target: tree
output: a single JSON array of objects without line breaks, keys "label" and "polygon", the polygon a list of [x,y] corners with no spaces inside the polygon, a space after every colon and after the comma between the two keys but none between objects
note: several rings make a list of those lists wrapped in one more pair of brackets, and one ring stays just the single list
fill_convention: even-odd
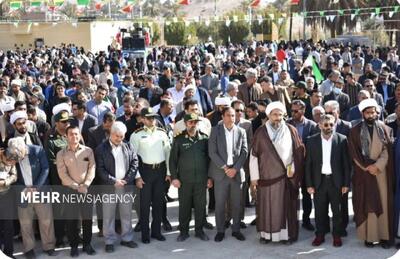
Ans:
[{"label": "tree", "polygon": [[236,43],[240,43],[244,41],[245,39],[249,34],[250,30],[250,26],[248,22],[244,20],[245,16],[246,15],[242,12],[238,11],[234,11],[227,14],[227,15],[231,20],[233,16],[238,16],[238,21],[236,21],[236,22],[232,20],[229,25],[229,26],[224,22],[220,22],[218,28],[219,34],[222,39],[225,43],[229,42]]},{"label": "tree", "polygon": [[194,37],[195,33],[195,28],[192,26],[186,26],[182,19],[181,18],[178,22],[167,24],[164,25],[164,37],[168,45],[187,45],[189,41],[189,35]]}]

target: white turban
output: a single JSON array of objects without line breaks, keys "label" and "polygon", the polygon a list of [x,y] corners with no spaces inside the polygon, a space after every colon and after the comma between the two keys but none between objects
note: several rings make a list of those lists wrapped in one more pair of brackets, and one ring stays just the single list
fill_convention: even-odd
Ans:
[{"label": "white turban", "polygon": [[67,111],[70,115],[71,111],[71,108],[68,103],[61,103],[53,107],[52,111],[53,115],[55,115],[62,111]]},{"label": "white turban", "polygon": [[13,79],[15,80],[12,80],[10,85],[17,85],[21,87],[22,85],[22,81],[18,79]]},{"label": "white turban", "polygon": [[286,113],[286,108],[283,103],[279,101],[274,101],[276,102],[271,102],[271,103],[267,105],[266,110],[266,112],[265,110],[267,117],[273,110],[277,109],[281,110],[284,113]]},{"label": "white turban", "polygon": [[230,106],[231,102],[230,98],[228,97],[216,97],[215,101],[215,105],[220,106]]},{"label": "white turban", "polygon": [[13,113],[12,113],[10,117],[10,123],[13,124],[19,119],[28,119],[27,114],[25,111],[17,111]]},{"label": "white turban", "polygon": [[3,112],[7,112],[12,111],[14,110],[14,106],[15,102],[14,101],[10,101],[6,103],[2,105],[1,104],[1,109]]},{"label": "white turban", "polygon": [[367,108],[374,107],[378,110],[376,111],[380,110],[380,108],[377,103],[375,99],[371,98],[367,98],[369,99],[366,99],[360,102],[360,105],[359,103],[358,107],[361,113],[362,112]]}]

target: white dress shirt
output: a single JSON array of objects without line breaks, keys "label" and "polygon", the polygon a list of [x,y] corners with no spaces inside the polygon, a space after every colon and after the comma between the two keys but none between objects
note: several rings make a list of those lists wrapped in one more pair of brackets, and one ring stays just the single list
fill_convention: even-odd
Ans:
[{"label": "white dress shirt", "polygon": [[323,157],[321,173],[325,175],[330,175],[332,174],[331,161],[331,156],[332,142],[333,134],[327,141],[321,134],[322,146],[322,155]]},{"label": "white dress shirt", "polygon": [[110,144],[112,148],[112,153],[114,157],[115,163],[115,178],[119,180],[123,179],[125,177],[126,173],[125,163],[123,151],[121,145],[117,146],[110,142]]},{"label": "white dress shirt", "polygon": [[30,187],[33,185],[32,174],[31,167],[28,154],[25,155],[25,156],[19,163],[21,170],[22,176],[24,180],[25,186]]},{"label": "white dress shirt", "polygon": [[227,148],[227,160],[226,165],[233,165],[233,140],[234,142],[233,128],[230,130],[228,130],[224,125],[225,135],[227,145],[226,150]]}]

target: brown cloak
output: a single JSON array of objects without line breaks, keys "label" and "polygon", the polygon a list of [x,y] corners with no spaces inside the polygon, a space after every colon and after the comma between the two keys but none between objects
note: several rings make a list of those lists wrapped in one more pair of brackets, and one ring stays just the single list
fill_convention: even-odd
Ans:
[{"label": "brown cloak", "polygon": [[[351,157],[354,170],[354,174],[352,179],[353,187],[353,195],[352,197],[354,214],[354,218],[357,228],[367,219],[369,213],[375,213],[378,218],[383,212],[376,176],[372,175],[363,169],[376,162],[362,155],[360,134],[362,123],[359,123],[350,130],[348,143],[349,145],[349,153]],[[387,141],[386,146],[388,154],[388,161],[386,166],[387,188],[388,192],[387,196],[389,231],[390,240],[393,241],[393,206],[394,184],[393,161],[393,153],[392,140],[390,128],[382,124],[384,130],[385,138]]]},{"label": "brown cloak", "polygon": [[304,146],[299,137],[297,131],[293,126],[286,124],[289,128],[291,134],[293,145],[293,151],[295,170],[295,174],[293,178],[288,178],[286,169],[273,144],[269,136],[265,126],[260,127],[255,133],[253,137],[252,150],[252,155],[258,158],[258,164],[260,177],[258,181],[257,200],[256,210],[257,216],[257,232],[278,233],[287,226],[289,239],[293,241],[297,240],[299,227],[297,215],[299,187],[304,173]]}]

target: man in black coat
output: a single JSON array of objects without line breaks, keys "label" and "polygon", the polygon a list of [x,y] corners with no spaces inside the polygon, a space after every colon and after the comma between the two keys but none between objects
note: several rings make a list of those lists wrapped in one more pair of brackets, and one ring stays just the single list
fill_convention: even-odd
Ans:
[{"label": "man in black coat", "polygon": [[[291,107],[291,111],[292,117],[286,123],[293,125],[297,129],[298,133],[301,138],[303,143],[306,143],[307,138],[317,133],[319,128],[315,122],[308,119],[304,117],[306,105],[302,100],[293,100]],[[303,219],[302,227],[310,231],[314,231],[314,227],[310,221],[310,216],[312,208],[312,203],[310,194],[307,191],[306,185],[304,179],[301,186],[302,196],[302,202],[303,214],[302,221]]]},{"label": "man in black coat", "polygon": [[341,236],[343,232],[342,227],[341,205],[342,195],[348,192],[350,184],[350,178],[351,168],[348,151],[347,139],[345,136],[333,131],[334,123],[334,116],[328,114],[322,116],[319,126],[321,130],[321,134],[316,134],[310,137],[307,142],[305,177],[306,184],[308,192],[314,195],[315,216],[316,226],[316,237],[311,245],[315,246],[319,246],[325,241],[324,237],[326,233],[330,232],[330,225],[328,209],[330,204],[333,215],[333,246],[338,247],[342,245]]},{"label": "man in black coat", "polygon": [[[98,146],[95,153],[96,163],[96,168],[98,175],[100,184],[103,185],[103,192],[112,194],[133,196],[135,178],[138,171],[139,161],[136,153],[129,144],[123,142],[127,128],[122,122],[115,122],[110,129],[110,137],[99,146]],[[118,205],[120,214],[121,226],[121,245],[131,248],[136,248],[137,244],[133,240],[133,232],[131,220],[132,216],[132,210],[133,200],[127,199],[119,203],[112,202],[103,204],[103,231],[105,239],[105,249],[107,253],[114,252],[114,243],[117,238],[115,227],[115,221],[117,206]]]},{"label": "man in black coat", "polygon": [[139,97],[142,98],[146,99],[150,103],[150,107],[154,107],[156,105],[160,103],[163,92],[162,88],[158,87],[153,84],[153,76],[151,75],[146,75],[145,77],[144,84],[145,82],[145,87],[141,89],[139,93]]},{"label": "man in black coat", "polygon": [[98,125],[98,123],[97,118],[92,115],[88,114],[86,111],[86,105],[84,101],[79,100],[74,102],[72,106],[73,118],[70,122],[71,126],[75,126],[80,128],[79,129],[80,131],[85,144],[86,144],[87,146],[88,142],[89,129]]}]

